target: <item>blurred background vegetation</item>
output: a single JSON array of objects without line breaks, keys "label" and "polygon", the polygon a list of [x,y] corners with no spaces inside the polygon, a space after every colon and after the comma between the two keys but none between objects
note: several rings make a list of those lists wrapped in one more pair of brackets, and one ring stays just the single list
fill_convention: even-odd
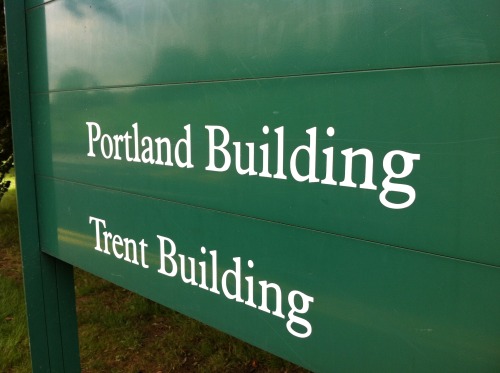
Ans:
[{"label": "blurred background vegetation", "polygon": [[5,36],[4,4],[4,0],[0,0],[0,7],[1,11],[0,22],[1,33],[0,42],[0,123],[0,201],[10,185],[10,181],[6,177],[13,165],[13,151],[11,133],[11,129],[9,103],[8,78],[7,63],[7,56]]}]

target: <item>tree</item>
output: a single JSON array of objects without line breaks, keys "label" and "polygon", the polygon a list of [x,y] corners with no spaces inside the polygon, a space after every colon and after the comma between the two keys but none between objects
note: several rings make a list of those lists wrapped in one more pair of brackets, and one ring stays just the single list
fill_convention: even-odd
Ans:
[{"label": "tree", "polygon": [[14,163],[10,116],[10,109],[8,80],[7,55],[5,33],[5,20],[3,11],[4,7],[4,1],[0,0],[0,86],[0,201],[10,185],[10,181],[4,179],[5,177],[12,168]]}]

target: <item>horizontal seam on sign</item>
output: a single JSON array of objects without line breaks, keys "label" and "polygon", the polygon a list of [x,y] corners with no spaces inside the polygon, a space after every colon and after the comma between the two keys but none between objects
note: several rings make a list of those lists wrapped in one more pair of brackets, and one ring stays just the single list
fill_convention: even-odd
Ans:
[{"label": "horizontal seam on sign", "polygon": [[26,8],[26,12],[42,7],[47,5],[48,4],[58,1],[59,0],[49,0],[40,4],[33,6],[29,8]]},{"label": "horizontal seam on sign", "polygon": [[100,189],[104,191],[112,191],[133,196],[145,198],[153,200],[176,204],[180,205],[228,215],[270,223],[323,234],[370,243],[395,249],[410,251],[415,253],[424,254],[446,259],[452,260],[499,269],[500,269],[500,266],[488,263],[449,256],[401,246],[394,245],[366,239],[321,230],[267,219],[220,210],[213,208],[157,197],[144,195],[139,193],[131,192],[98,185],[64,179],[38,174],[37,177],[59,181],[65,183],[80,185]]},{"label": "horizontal seam on sign", "polygon": [[334,72],[324,72],[300,74],[280,75],[276,76],[248,77],[225,79],[205,80],[178,82],[170,82],[146,84],[116,85],[110,86],[69,89],[53,90],[45,92],[32,92],[31,95],[43,95],[55,93],[63,93],[122,89],[155,87],[188,85],[226,83],[247,81],[274,80],[290,78],[300,78],[354,74],[375,72],[394,71],[399,71],[440,68],[452,68],[474,66],[487,66],[500,64],[500,61],[494,62],[476,62],[456,64],[435,65],[404,67],[383,68],[363,70],[349,70]]}]

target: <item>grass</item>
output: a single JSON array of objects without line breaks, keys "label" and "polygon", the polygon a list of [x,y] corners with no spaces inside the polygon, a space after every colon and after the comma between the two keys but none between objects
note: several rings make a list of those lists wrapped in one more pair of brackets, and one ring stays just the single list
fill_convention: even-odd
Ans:
[{"label": "grass", "polygon": [[17,217],[16,188],[15,179],[11,176],[6,179],[11,181],[11,186],[9,190],[0,201],[0,248],[11,247],[18,247],[18,230]]},{"label": "grass", "polygon": [[[75,273],[81,364],[83,372],[128,372],[132,373],[201,372],[305,372],[305,370],[279,358],[205,325],[87,273],[76,269]],[[31,372],[22,282],[20,252],[18,243],[15,184],[12,189],[6,194],[0,204],[0,372]]]},{"label": "grass", "polygon": [[[186,372],[289,372],[302,370],[294,365],[222,333],[214,329],[150,301],[78,270],[76,275],[80,340],[81,344],[80,350],[83,371],[94,372],[106,371],[113,372],[169,372],[173,371]],[[102,352],[96,357],[96,351]]]},{"label": "grass", "polygon": [[0,372],[31,372],[31,365],[29,357],[29,345],[27,332],[26,313],[21,272],[21,263],[19,250],[15,184],[15,180],[11,179],[11,188],[0,202]]},{"label": "grass", "polygon": [[13,371],[20,372],[31,372],[31,367],[29,357],[29,350],[27,334],[26,317],[23,294],[19,287],[15,282],[1,276],[0,279],[0,292],[1,296],[0,309],[0,371],[5,372]]}]

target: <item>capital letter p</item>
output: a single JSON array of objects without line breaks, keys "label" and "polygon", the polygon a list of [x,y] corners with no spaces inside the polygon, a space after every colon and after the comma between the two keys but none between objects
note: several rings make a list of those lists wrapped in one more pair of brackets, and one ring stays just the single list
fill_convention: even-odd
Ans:
[{"label": "capital letter p", "polygon": [[[93,143],[97,141],[101,136],[101,130],[99,124],[95,122],[86,122],[87,126],[88,126],[89,144],[89,151],[87,154],[88,157],[95,157],[95,154],[93,150]],[[93,128],[97,129],[95,130],[96,134],[93,138]]]}]

